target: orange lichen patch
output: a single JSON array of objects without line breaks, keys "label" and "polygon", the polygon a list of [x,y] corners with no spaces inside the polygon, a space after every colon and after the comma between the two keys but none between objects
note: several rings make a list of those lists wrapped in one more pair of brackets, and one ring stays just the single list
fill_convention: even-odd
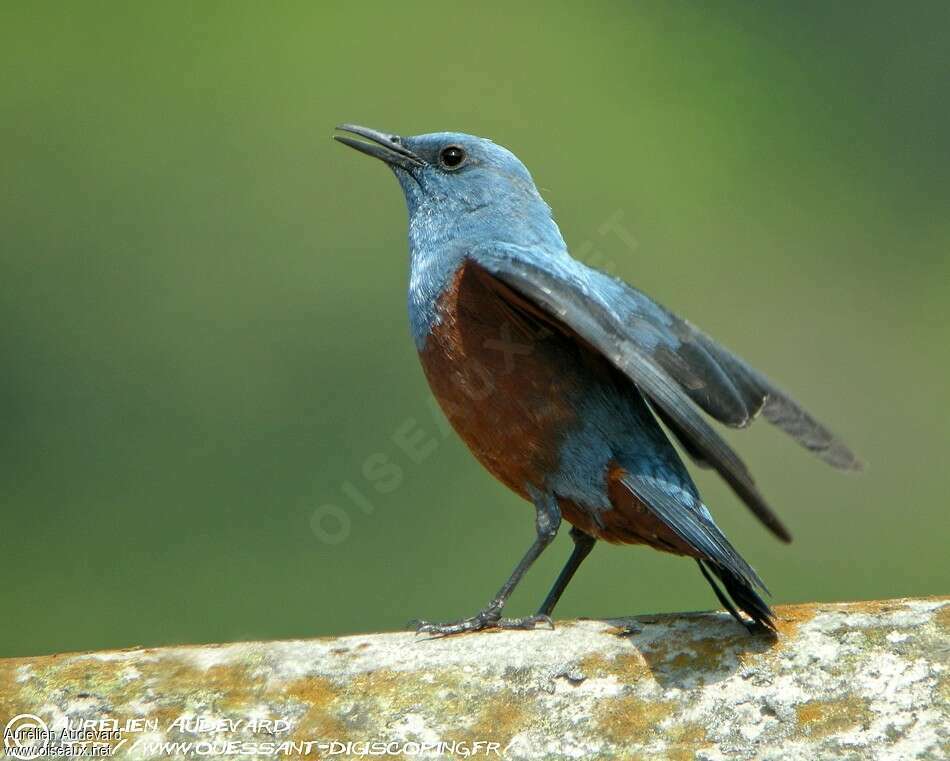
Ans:
[{"label": "orange lichen patch", "polygon": [[[93,700],[106,706],[99,718],[114,720],[122,724],[131,719],[140,718],[143,699],[148,703],[147,719],[157,721],[159,727],[167,727],[190,705],[211,705],[225,711],[238,711],[260,702],[267,696],[268,690],[262,678],[255,675],[252,664],[217,664],[206,669],[181,660],[178,655],[155,658],[145,657],[106,660],[79,655],[32,659],[31,679],[11,694],[58,695],[57,701],[65,706],[70,700]],[[0,685],[0,700],[11,693],[4,685]],[[36,710],[34,706],[23,706],[23,710]]]},{"label": "orange lichen patch", "polygon": [[338,687],[324,679],[313,706],[299,726],[316,723],[316,730],[322,729],[324,735],[345,741],[363,739],[379,728],[371,724],[376,718],[384,716],[392,717],[404,711],[415,690],[411,675],[381,669],[356,676],[349,682]]},{"label": "orange lichen patch", "polygon": [[481,702],[474,723],[463,734],[462,738],[471,742],[481,741],[498,742],[504,749],[514,736],[533,725],[533,712],[529,710],[527,701],[523,695],[509,690],[502,690]]},{"label": "orange lichen patch", "polygon": [[817,606],[813,604],[798,604],[796,605],[784,605],[776,607],[776,627],[779,637],[779,641],[791,641],[795,636],[800,626],[812,620],[817,612]]},{"label": "orange lichen patch", "polygon": [[798,723],[806,737],[821,737],[841,732],[854,727],[865,725],[870,721],[871,711],[867,700],[852,696],[840,700],[812,701],[798,706],[796,710]]},{"label": "orange lichen patch", "polygon": [[938,678],[937,685],[937,692],[940,698],[940,700],[949,705],[950,705],[950,670],[944,669]]},{"label": "orange lichen patch", "polygon": [[639,650],[631,649],[631,651],[609,658],[600,653],[593,653],[581,659],[577,664],[577,670],[587,678],[600,678],[614,676],[620,681],[626,683],[637,681],[649,675],[650,671],[647,660]]},{"label": "orange lichen patch", "polygon": [[375,710],[383,709],[388,712],[408,710],[418,705],[421,695],[432,695],[439,691],[439,683],[444,685],[449,676],[441,673],[430,682],[423,682],[418,675],[410,672],[399,672],[386,669],[380,669],[355,676],[347,688],[347,696],[359,704],[375,706]]},{"label": "orange lichen patch", "polygon": [[343,694],[343,689],[330,679],[317,676],[311,676],[292,681],[282,692],[284,697],[304,705],[306,712],[294,726],[295,739],[301,741],[316,737],[332,737],[344,742],[349,739],[359,739],[349,737],[346,726],[339,718],[339,703]]},{"label": "orange lichen patch", "polygon": [[907,628],[896,627],[892,626],[874,626],[872,627],[865,627],[860,630],[860,634],[864,639],[866,648],[877,648],[892,649],[897,646],[888,641],[888,637],[895,633],[899,634],[903,632],[905,636],[909,636]]},{"label": "orange lichen patch", "polygon": [[78,655],[33,659],[31,677],[24,687],[43,695],[60,694],[63,700],[89,698],[105,701],[112,709],[107,717],[120,721],[138,716],[135,712],[126,710],[127,703],[142,699],[143,689],[141,675],[144,664],[118,661],[104,661],[90,656]]},{"label": "orange lichen patch", "polygon": [[944,631],[950,631],[950,604],[945,604],[934,613],[934,621],[938,628]]},{"label": "orange lichen patch", "polygon": [[693,722],[688,722],[673,728],[669,734],[670,746],[666,752],[666,757],[673,761],[691,761],[695,759],[697,750],[710,745],[704,725]]},{"label": "orange lichen patch", "polygon": [[642,651],[647,668],[655,674],[678,675],[693,675],[701,682],[721,678],[737,665],[753,663],[761,656],[770,654],[776,647],[776,641],[772,636],[752,635],[742,632],[713,637],[684,638],[657,642]]},{"label": "orange lichen patch", "polygon": [[[873,617],[888,613],[898,612],[906,609],[906,601],[900,599],[896,600],[877,600],[840,603],[817,603],[777,606],[776,610],[780,649],[787,642],[793,641],[801,625],[813,619],[817,614],[831,612],[850,614],[865,614]],[[874,630],[865,628],[866,636],[874,645],[882,641],[879,634],[887,635],[895,628],[877,627]],[[938,621],[941,615],[947,616],[945,627],[950,627],[950,605],[946,605],[934,614]],[[929,600],[944,600],[949,598],[922,598]]]},{"label": "orange lichen patch", "polygon": [[[44,659],[41,666],[38,662],[33,671],[39,680],[46,683],[47,688],[55,687],[75,692],[95,692],[99,687],[103,678],[102,663],[90,658],[74,657]],[[115,666],[110,664],[110,670],[114,672]]]},{"label": "orange lichen patch", "polygon": [[708,743],[708,739],[705,727],[701,724],[693,722],[687,722],[670,734],[671,743],[682,744],[698,747]]},{"label": "orange lichen patch", "polygon": [[14,660],[0,661],[0,717],[11,717],[21,713],[27,712],[30,707],[23,705],[18,699],[20,690],[16,680],[17,671],[20,666],[24,665],[25,661]]},{"label": "orange lichen patch", "polygon": [[297,680],[282,693],[284,697],[305,705],[307,714],[297,724],[297,731],[343,739],[358,740],[385,728],[372,723],[385,716],[392,717],[412,712],[439,717],[446,715],[473,716],[482,708],[483,698],[467,689],[459,676],[444,669],[428,672],[424,677],[414,673],[381,669],[354,676],[342,684],[318,677]]},{"label": "orange lichen patch", "polygon": [[725,637],[712,638],[708,637],[691,640],[683,645],[684,650],[668,661],[667,665],[671,668],[677,670],[687,670],[703,675],[721,671],[727,664],[731,655],[739,659],[739,653],[752,646],[760,651],[766,649],[760,646],[759,639],[744,634]]},{"label": "orange lichen patch", "polygon": [[587,678],[601,678],[613,674],[612,663],[613,660],[598,652],[594,652],[581,659],[577,664],[577,670]]},{"label": "orange lichen patch", "polygon": [[595,709],[594,714],[600,736],[612,743],[623,745],[633,742],[646,743],[655,737],[658,732],[658,725],[676,711],[677,703],[670,701],[646,701],[634,695],[607,698],[599,701],[599,710]]},{"label": "orange lichen patch", "polygon": [[265,699],[267,695],[267,686],[263,677],[256,675],[249,665],[242,663],[213,665],[205,669],[174,659],[165,659],[144,664],[143,676],[147,675],[154,683],[158,693],[181,701],[189,699],[212,700],[218,708],[237,710]]},{"label": "orange lichen patch", "polygon": [[882,613],[899,611],[905,609],[905,604],[900,600],[874,600],[870,601],[861,601],[851,602],[844,604],[833,604],[828,606],[818,603],[815,606],[820,613],[825,610],[840,611],[851,613],[863,613],[873,615]]},{"label": "orange lichen patch", "polygon": [[[849,613],[862,613],[874,616],[883,613],[901,611],[907,609],[907,603],[912,601],[908,598],[896,599],[876,600],[839,603],[817,603],[813,605],[817,612],[833,611]],[[912,598],[916,601],[926,601],[931,602],[950,601],[950,596],[932,596],[923,598]]]},{"label": "orange lichen patch", "polygon": [[33,662],[33,674],[38,683],[42,685],[44,690],[59,689],[73,694],[84,693],[96,694],[104,688],[103,680],[113,676],[117,668],[111,663],[105,673],[101,662],[91,658],[69,656],[55,657],[38,659]]},{"label": "orange lichen patch", "polygon": [[650,672],[649,666],[647,660],[641,652],[637,650],[632,652],[619,655],[614,658],[611,663],[614,669],[614,673],[621,682],[629,682],[638,681],[644,677],[649,676]]},{"label": "orange lichen patch", "polygon": [[128,718],[145,718],[157,722],[157,726],[161,729],[167,728],[171,726],[173,722],[181,716],[183,712],[180,704],[174,702],[170,703],[164,702],[150,704],[146,714],[143,716],[129,716],[115,717],[121,724]]},{"label": "orange lichen patch", "polygon": [[[696,636],[710,628],[694,627],[672,631],[665,637],[646,642],[638,647],[631,645],[631,654],[623,657],[630,683],[646,678],[654,680],[665,686],[676,685],[683,687],[710,684],[730,677],[737,669],[747,666],[767,666],[778,649],[776,637],[770,633],[750,634],[736,626],[724,628],[717,624],[718,634],[711,636]],[[625,675],[611,662],[591,658],[594,675],[612,674],[622,679]]]}]

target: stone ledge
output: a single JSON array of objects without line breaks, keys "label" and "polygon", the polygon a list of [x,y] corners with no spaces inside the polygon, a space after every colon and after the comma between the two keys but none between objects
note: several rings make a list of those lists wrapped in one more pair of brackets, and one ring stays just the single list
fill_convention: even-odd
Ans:
[{"label": "stone ledge", "polygon": [[[808,759],[936,759],[950,756],[950,597],[853,603],[777,606],[780,637],[750,636],[724,613],[673,614],[604,621],[559,621],[556,630],[491,632],[434,640],[403,632],[305,640],[139,649],[0,660],[0,724],[19,714],[33,714],[55,733],[84,720],[113,735],[96,737],[120,758],[270,757],[345,758],[346,742],[409,743],[405,757],[437,757],[433,752],[417,753],[413,743],[456,743],[454,752],[441,757],[531,758]],[[368,755],[369,747],[355,745],[351,756]]]}]

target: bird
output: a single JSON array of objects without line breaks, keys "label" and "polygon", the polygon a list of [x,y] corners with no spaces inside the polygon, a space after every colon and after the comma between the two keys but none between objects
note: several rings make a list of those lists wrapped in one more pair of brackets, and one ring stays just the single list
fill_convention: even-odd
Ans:
[{"label": "bird", "polygon": [[[862,462],[843,442],[764,375],[697,328],[629,284],[573,258],[528,169],[512,152],[488,139],[454,132],[401,136],[353,124],[341,124],[332,137],[347,146],[384,162],[396,176],[408,209],[409,271],[408,304],[410,331],[429,385],[445,416],[475,457],[493,476],[535,507],[535,537],[530,547],[490,603],[473,616],[449,622],[415,620],[415,631],[441,637],[490,629],[529,629],[552,624],[553,610],[578,569],[598,541],[623,545],[643,545],[694,560],[722,606],[750,631],[775,635],[777,627],[765,584],[719,529],[672,441],[698,466],[716,471],[757,518],[782,542],[792,541],[790,533],[758,489],[749,469],[712,423],[744,429],[759,415],[837,470],[861,470]],[[558,532],[562,519],[571,524],[572,552],[536,614],[508,619],[502,615],[510,594]]]}]

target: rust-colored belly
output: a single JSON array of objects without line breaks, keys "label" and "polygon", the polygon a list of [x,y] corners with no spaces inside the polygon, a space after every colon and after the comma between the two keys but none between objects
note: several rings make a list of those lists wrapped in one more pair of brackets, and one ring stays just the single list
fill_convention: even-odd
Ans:
[{"label": "rust-colored belly", "polygon": [[527,499],[527,486],[542,487],[546,476],[556,471],[561,441],[577,418],[570,400],[577,392],[581,349],[571,338],[517,307],[489,287],[471,268],[462,267],[439,302],[440,321],[433,329],[420,356],[429,383],[445,414],[475,456],[495,477]]},{"label": "rust-colored belly", "polygon": [[[576,400],[605,383],[620,384],[617,373],[605,358],[530,307],[486,284],[484,273],[463,266],[439,301],[440,320],[428,337],[420,356],[429,383],[449,421],[475,456],[498,480],[529,501],[528,486],[544,492],[551,476],[559,471],[561,446],[579,423]],[[620,483],[622,467],[609,459],[602,463],[604,495],[612,506],[607,511],[558,496],[564,519],[593,536],[613,543],[644,544],[675,554],[694,554],[693,550]]]}]

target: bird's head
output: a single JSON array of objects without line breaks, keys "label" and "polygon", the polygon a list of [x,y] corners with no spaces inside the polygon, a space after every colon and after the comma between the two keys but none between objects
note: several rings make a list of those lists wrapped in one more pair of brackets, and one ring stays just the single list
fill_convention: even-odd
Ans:
[{"label": "bird's head", "polygon": [[494,238],[522,244],[560,241],[560,235],[551,218],[550,209],[541,197],[528,170],[514,154],[489,140],[461,133],[445,132],[403,137],[347,123],[337,128],[345,135],[334,135],[335,139],[353,148],[383,161],[393,170],[404,192],[409,213],[411,238],[422,236],[430,243],[453,238]]}]

